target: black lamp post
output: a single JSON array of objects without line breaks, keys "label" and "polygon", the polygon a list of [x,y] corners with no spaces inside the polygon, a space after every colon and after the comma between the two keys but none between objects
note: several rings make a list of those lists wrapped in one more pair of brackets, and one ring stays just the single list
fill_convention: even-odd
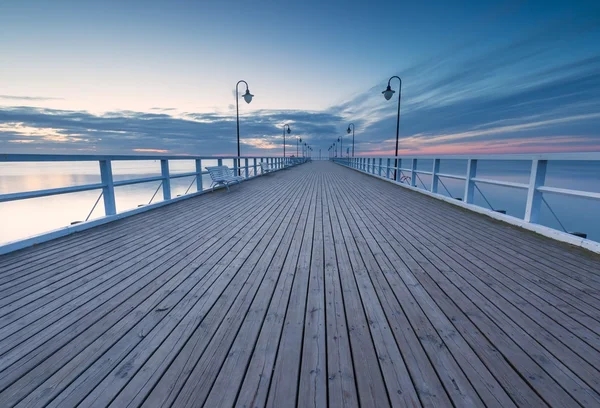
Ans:
[{"label": "black lamp post", "polygon": [[401,95],[402,81],[400,77],[396,76],[392,76],[388,81],[387,88],[382,93],[386,100],[390,100],[393,95],[395,91],[391,89],[390,83],[392,79],[396,78],[399,82],[398,103],[397,117],[396,136],[395,158],[394,173],[394,180],[396,180],[397,165],[398,161],[397,156],[398,156],[399,138],[399,123],[400,117]]},{"label": "black lamp post", "polygon": [[286,155],[286,143],[285,139],[286,133],[286,126],[287,128],[287,133],[289,134],[291,133],[291,129],[289,125],[288,124],[284,124],[283,129],[283,156],[285,159]]},{"label": "black lamp post", "polygon": [[351,130],[350,126],[352,126],[352,157],[354,157],[354,124],[352,123],[348,126],[347,131],[347,132],[349,135]]},{"label": "black lamp post", "polygon": [[297,152],[296,157],[299,157],[299,146],[302,141],[302,139],[298,137],[297,138]]},{"label": "black lamp post", "polygon": [[246,91],[244,95],[243,94],[244,99],[248,104],[252,101],[253,95],[249,92],[249,88],[247,82],[243,80],[239,80],[236,85],[236,111],[237,133],[237,151],[238,161],[237,159],[238,165],[238,175],[241,175],[241,169],[240,167],[241,163],[240,158],[241,154],[240,149],[240,143],[239,122],[239,103],[238,88],[239,84],[243,82],[246,86]]}]

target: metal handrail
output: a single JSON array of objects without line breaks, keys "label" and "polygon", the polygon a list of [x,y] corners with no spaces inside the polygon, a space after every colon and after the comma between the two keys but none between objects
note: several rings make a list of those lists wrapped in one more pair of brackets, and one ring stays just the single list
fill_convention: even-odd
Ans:
[{"label": "metal handrail", "polygon": [[[423,188],[434,194],[438,194],[438,186],[442,178],[447,178],[461,180],[465,183],[462,201],[468,204],[474,204],[474,193],[477,188],[477,184],[486,184],[518,189],[527,190],[527,200],[524,221],[528,223],[538,223],[541,207],[544,202],[543,194],[555,194],[596,200],[600,200],[600,192],[595,192],[545,186],[548,161],[587,161],[600,162],[600,151],[589,153],[565,153],[531,154],[479,155],[469,156],[465,155],[394,157],[372,157],[332,158],[334,162],[347,166],[366,173],[390,179],[390,174],[397,173],[397,179],[392,181],[402,183],[401,176],[402,172],[410,173],[410,186],[417,189],[417,180],[421,181],[418,174],[426,174],[432,176],[431,188]],[[478,161],[515,161],[515,160],[532,162],[529,177],[529,183],[521,183],[477,177]],[[441,160],[467,160],[466,175],[439,173]],[[431,171],[418,169],[417,164],[422,160],[433,160],[433,167]],[[407,162],[411,164],[411,168],[403,167]],[[493,211],[501,211],[493,208],[488,201],[488,204]],[[397,161],[397,167],[389,165]]]},{"label": "metal handrail", "polygon": [[[0,203],[42,197],[101,189],[104,200],[105,216],[111,216],[117,214],[114,190],[117,187],[159,181],[163,188],[163,197],[165,201],[171,200],[170,180],[180,178],[195,177],[197,185],[197,191],[202,191],[202,176],[209,173],[203,169],[202,160],[216,160],[218,164],[222,166],[223,160],[233,160],[233,168],[237,173],[237,156],[226,156],[150,155],[75,155],[53,154],[0,154],[0,163],[5,162],[39,163],[44,162],[83,162],[98,161],[100,169],[101,182],[81,185],[41,190],[25,191],[0,195]],[[160,161],[161,167],[161,174],[157,176],[119,180],[115,180],[112,170],[112,163],[121,161]],[[305,162],[297,158],[265,156],[242,156],[240,160],[242,173],[247,179],[258,175],[257,168],[261,162],[266,161],[277,170],[282,169],[293,163]],[[197,171],[181,173],[170,173],[169,164],[170,160],[182,160],[195,161]]]}]

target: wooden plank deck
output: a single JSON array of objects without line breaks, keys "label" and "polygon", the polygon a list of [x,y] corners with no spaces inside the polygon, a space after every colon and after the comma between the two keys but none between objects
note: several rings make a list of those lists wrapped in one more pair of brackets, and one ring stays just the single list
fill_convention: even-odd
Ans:
[{"label": "wooden plank deck", "polygon": [[314,162],[234,186],[230,193],[220,191],[193,198],[5,256],[0,256],[0,406],[102,407],[165,406],[183,407],[392,406],[558,406],[600,406],[600,257],[484,217],[328,162]]}]

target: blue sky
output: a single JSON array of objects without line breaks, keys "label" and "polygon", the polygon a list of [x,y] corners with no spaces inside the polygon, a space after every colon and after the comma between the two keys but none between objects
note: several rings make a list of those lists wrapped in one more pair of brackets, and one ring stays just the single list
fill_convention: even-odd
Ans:
[{"label": "blue sky", "polygon": [[[401,153],[535,152],[600,150],[600,6],[597,1],[495,1],[348,2],[212,1],[56,1],[4,0],[0,5],[0,152],[112,153],[158,151],[180,154],[233,154],[235,150],[235,82],[246,79],[255,98],[251,104],[240,103],[242,154],[282,154],[281,125],[290,123],[294,133],[325,152],[334,139],[344,134],[349,122],[356,123],[356,152],[360,154],[389,154],[394,148],[396,101],[385,101],[381,95],[390,75],[402,76]],[[288,152],[295,150],[290,140]]]}]

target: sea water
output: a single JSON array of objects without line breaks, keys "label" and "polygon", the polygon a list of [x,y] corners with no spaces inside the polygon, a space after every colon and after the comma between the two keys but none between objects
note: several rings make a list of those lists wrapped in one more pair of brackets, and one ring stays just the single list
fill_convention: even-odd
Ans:
[{"label": "sea water", "polygon": [[[104,216],[103,199],[99,200],[100,190],[82,192],[0,203],[0,244],[18,240],[66,226],[78,221],[91,220]],[[101,182],[98,162],[48,162],[44,163],[0,163],[0,194],[4,194],[81,185]],[[540,224],[563,231],[587,233],[590,240],[600,241],[600,200],[595,200],[551,194],[545,194],[540,216]],[[546,180],[546,186],[594,192],[600,192],[600,163],[583,161],[549,161]],[[508,214],[520,218],[524,216],[527,191],[523,190],[479,183],[475,193],[474,203],[482,207],[503,210]],[[477,177],[528,184],[531,165],[530,161],[478,161]],[[117,211],[120,212],[163,200],[163,194],[158,181],[115,188]],[[113,161],[114,180],[123,180],[161,175],[160,161]],[[465,181],[442,177],[437,192],[452,197],[463,197]],[[171,197],[197,191],[194,176],[171,179]],[[464,176],[467,164],[466,160],[441,160],[440,173]],[[169,161],[171,174],[195,172],[195,162],[191,160]],[[420,174],[416,181],[418,187],[430,189],[431,176]],[[431,171],[433,160],[418,159],[418,170]],[[203,189],[210,188],[210,179],[206,174],[202,181]],[[218,164],[216,160],[203,160],[202,167]],[[233,163],[229,160],[223,160],[223,164],[233,167]],[[408,160],[401,167],[410,167]]]}]

